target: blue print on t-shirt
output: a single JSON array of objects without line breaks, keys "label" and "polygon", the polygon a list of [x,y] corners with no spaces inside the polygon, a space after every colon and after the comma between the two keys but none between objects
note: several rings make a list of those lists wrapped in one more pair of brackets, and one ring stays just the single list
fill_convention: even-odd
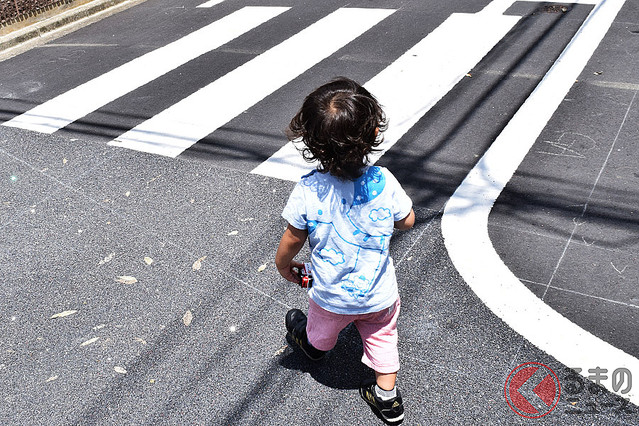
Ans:
[{"label": "blue print on t-shirt", "polygon": [[342,264],[345,263],[345,258],[344,253],[332,248],[328,249],[324,248],[319,252],[322,259],[334,265]]},{"label": "blue print on t-shirt", "polygon": [[367,171],[359,178],[355,181],[354,186],[355,191],[354,196],[353,206],[368,203],[378,196],[383,190],[385,186],[385,178],[380,168],[378,167],[369,167]]},{"label": "blue print on t-shirt", "polygon": [[[345,212],[332,212],[339,215],[330,221],[312,220],[307,221],[309,235],[322,227],[321,234],[333,235],[330,245],[324,247],[319,250],[319,257],[334,266],[341,277],[339,284],[343,290],[355,298],[363,297],[369,292],[382,266],[383,261],[387,256],[389,233],[379,231],[388,229],[387,225],[381,227],[376,224],[392,217],[391,209],[378,205],[374,210],[367,205],[377,198],[383,191],[387,180],[379,167],[369,167],[365,173],[353,183],[354,187],[352,206]],[[325,212],[316,211],[323,217]],[[318,199],[322,199],[318,190]]]},{"label": "blue print on t-shirt", "polygon": [[386,208],[378,208],[380,209],[375,209],[370,212],[369,217],[373,222],[382,221],[380,220],[385,220],[391,217],[391,210]]}]

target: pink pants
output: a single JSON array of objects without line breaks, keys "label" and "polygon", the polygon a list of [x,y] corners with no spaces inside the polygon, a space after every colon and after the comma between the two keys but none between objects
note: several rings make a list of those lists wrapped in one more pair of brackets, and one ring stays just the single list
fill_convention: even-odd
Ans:
[{"label": "pink pants", "polygon": [[362,362],[379,373],[386,374],[397,372],[399,368],[399,359],[397,346],[398,340],[396,324],[400,309],[400,298],[390,307],[378,312],[358,315],[343,315],[330,312],[322,308],[309,298],[309,304],[308,319],[306,328],[308,339],[312,346],[323,351],[328,351],[335,346],[340,331],[353,321],[361,336],[364,350]]}]

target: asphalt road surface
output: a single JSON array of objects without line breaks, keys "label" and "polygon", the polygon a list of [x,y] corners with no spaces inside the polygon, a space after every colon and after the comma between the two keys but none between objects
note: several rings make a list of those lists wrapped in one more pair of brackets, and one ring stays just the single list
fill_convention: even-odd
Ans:
[{"label": "asphalt road surface", "polygon": [[297,178],[314,166],[304,163],[284,135],[284,129],[310,90],[337,76],[348,76],[364,84],[383,103],[389,119],[383,152],[373,160],[393,171],[414,201],[418,222],[413,230],[396,233],[391,248],[400,280],[400,387],[405,397],[407,424],[637,424],[639,394],[631,379],[639,377],[639,178],[637,140],[639,133],[639,6],[631,0],[568,3],[440,1],[269,1],[256,4],[244,1],[147,1],[0,62],[0,263],[5,281],[0,291],[0,411],[2,424],[371,424],[379,421],[357,394],[358,383],[372,374],[360,361],[362,348],[355,328],[346,328],[333,352],[318,365],[307,361],[285,340],[284,313],[292,307],[307,308],[304,292],[281,280],[272,261],[284,224],[279,215]]}]

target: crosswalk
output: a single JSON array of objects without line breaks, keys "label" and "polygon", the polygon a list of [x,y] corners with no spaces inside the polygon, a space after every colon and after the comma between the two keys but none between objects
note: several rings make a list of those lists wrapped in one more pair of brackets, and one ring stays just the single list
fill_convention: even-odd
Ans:
[{"label": "crosswalk", "polygon": [[[389,149],[433,106],[481,60],[516,23],[521,17],[498,14],[453,14],[433,32],[407,51],[403,55],[364,85],[381,102],[389,119],[389,124],[384,136],[384,142],[370,159],[373,164]],[[266,161],[254,169],[252,173],[281,178],[294,181],[316,166],[302,161],[293,143],[289,142]]]},{"label": "crosswalk", "polygon": [[[186,149],[274,91],[337,50],[395,11],[380,9],[361,9],[341,8],[285,41],[253,59],[114,140],[109,144],[146,152],[175,157]],[[291,52],[297,52],[293,61],[289,60]],[[333,31],[332,28],[345,28],[340,31]]]},{"label": "crosswalk", "polygon": [[183,64],[209,51],[217,48],[289,9],[288,8],[272,7],[246,7],[236,12],[161,48],[135,59],[24,113],[3,124],[3,125],[51,134],[104,105],[161,76]]},{"label": "crosswalk", "polygon": [[[364,34],[395,13],[397,9],[342,7],[330,13],[278,44],[110,141],[110,145],[170,157],[176,157],[248,109]],[[473,14],[456,12],[364,85],[380,100],[389,118],[389,125],[381,151],[370,161],[375,162],[401,138],[419,119],[443,97],[515,26],[521,17],[503,14],[514,0],[495,0],[481,11]],[[152,51],[53,98],[7,121],[2,125],[52,134],[107,104],[199,57],[218,48],[250,31],[260,31],[260,26],[273,19],[290,11],[291,7],[271,6],[246,6],[167,45]],[[253,168],[252,173],[295,181],[315,166],[304,161],[292,144],[283,142],[283,147],[264,162]],[[209,8],[221,2],[211,0],[196,7]]]}]

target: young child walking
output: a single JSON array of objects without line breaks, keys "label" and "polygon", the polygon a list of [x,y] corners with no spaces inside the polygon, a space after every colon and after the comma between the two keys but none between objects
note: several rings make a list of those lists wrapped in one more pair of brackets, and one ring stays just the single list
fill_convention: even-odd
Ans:
[{"label": "young child walking", "polygon": [[394,266],[389,254],[389,244],[394,228],[404,230],[412,227],[415,219],[411,201],[394,176],[386,168],[368,165],[368,157],[381,143],[386,124],[384,112],[374,97],[358,83],[346,78],[339,78],[318,88],[306,97],[302,107],[289,125],[288,138],[303,143],[302,153],[305,159],[318,161],[317,169],[302,178],[292,192],[282,215],[289,222],[276,252],[276,265],[281,275],[290,282],[300,283],[297,271],[304,265],[294,259],[308,238],[310,246],[313,282],[308,292],[309,300],[308,318],[300,309],[292,309],[286,315],[286,327],[292,338],[310,359],[319,360],[335,346],[340,331],[353,321],[361,336],[365,350],[361,361],[375,371],[376,381],[360,388],[361,397],[388,422],[400,422],[404,416],[402,397],[395,384],[399,365],[396,323],[401,308]]}]

